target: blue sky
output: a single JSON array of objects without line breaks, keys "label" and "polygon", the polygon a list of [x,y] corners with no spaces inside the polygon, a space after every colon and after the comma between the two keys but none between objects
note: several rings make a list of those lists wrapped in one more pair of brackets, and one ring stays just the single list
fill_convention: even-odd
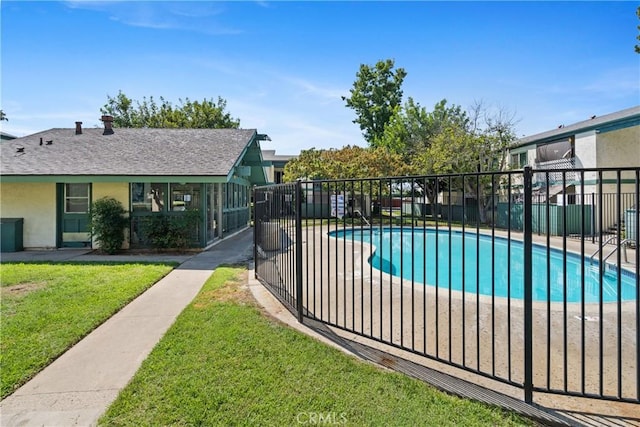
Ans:
[{"label": "blue sky", "polygon": [[391,58],[408,73],[403,85],[405,101],[409,96],[429,110],[442,98],[466,108],[481,100],[490,109],[503,109],[515,115],[518,136],[534,134],[640,104],[640,55],[633,51],[638,33],[637,2],[362,2],[319,1],[151,2],[100,1],[43,2],[1,1],[1,107],[10,121],[2,123],[2,131],[21,136],[55,127],[74,127],[74,121],[83,121],[85,127],[99,126],[100,108],[121,90],[132,99],[161,96],[177,105],[179,99],[226,99],[228,111],[245,127],[269,134],[273,141],[263,143],[263,149],[276,149],[278,154],[297,154],[301,149],[365,145],[353,111],[346,107],[340,96],[349,94],[360,65]]}]

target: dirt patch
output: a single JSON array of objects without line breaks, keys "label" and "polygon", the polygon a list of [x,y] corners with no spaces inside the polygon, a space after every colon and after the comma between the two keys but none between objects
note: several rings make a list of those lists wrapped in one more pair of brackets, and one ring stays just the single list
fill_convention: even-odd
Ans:
[{"label": "dirt patch", "polygon": [[17,297],[25,295],[32,292],[43,288],[46,286],[46,282],[26,282],[0,288],[0,294],[3,297]]},{"label": "dirt patch", "polygon": [[194,304],[194,308],[203,308],[214,302],[230,302],[242,305],[255,305],[257,304],[255,300],[245,284],[248,279],[248,272],[246,271],[239,276],[238,280],[230,281],[220,288],[202,293]]},{"label": "dirt patch", "polygon": [[388,357],[383,355],[379,361],[379,365],[380,364],[383,366],[393,369],[396,367],[396,360]]}]

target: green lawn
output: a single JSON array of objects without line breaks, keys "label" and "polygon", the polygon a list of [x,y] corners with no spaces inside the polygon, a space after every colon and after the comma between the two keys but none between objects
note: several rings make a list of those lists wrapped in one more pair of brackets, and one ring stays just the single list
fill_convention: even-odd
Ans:
[{"label": "green lawn", "polygon": [[83,264],[61,263],[2,263],[0,267],[0,319],[1,325],[0,358],[1,374],[0,379],[2,399],[31,378],[61,354],[173,269],[173,265],[161,264]]},{"label": "green lawn", "polygon": [[247,272],[245,268],[222,267],[217,269],[196,298],[185,310],[145,361],[134,378],[100,420],[100,425],[115,426],[195,425],[210,426],[246,425],[277,426],[298,425],[437,426],[532,425],[529,421],[494,407],[444,394],[424,383],[401,374],[387,371],[359,360],[290,328],[267,316],[256,305],[244,286]]}]

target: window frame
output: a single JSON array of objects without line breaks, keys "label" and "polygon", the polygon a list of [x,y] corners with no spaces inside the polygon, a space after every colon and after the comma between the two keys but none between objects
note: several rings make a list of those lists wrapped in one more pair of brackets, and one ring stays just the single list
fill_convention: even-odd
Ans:
[{"label": "window frame", "polygon": [[[90,212],[91,200],[91,183],[65,183],[64,188],[64,214],[87,214]],[[69,210],[69,201],[77,202],[83,199],[87,201],[84,203],[85,211],[73,211]],[[78,196],[73,196],[69,195],[70,191],[70,186],[85,186],[86,191],[86,195]]]}]

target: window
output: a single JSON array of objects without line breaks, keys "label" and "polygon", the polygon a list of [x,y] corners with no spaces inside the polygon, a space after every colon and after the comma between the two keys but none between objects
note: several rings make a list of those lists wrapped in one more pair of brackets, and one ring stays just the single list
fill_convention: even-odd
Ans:
[{"label": "window", "polygon": [[171,210],[175,211],[196,210],[200,208],[200,184],[183,184],[171,183]]},{"label": "window", "polygon": [[143,212],[160,212],[164,211],[165,205],[165,196],[167,192],[167,184],[161,183],[131,183],[131,201],[132,211]]},{"label": "window", "polygon": [[89,213],[90,197],[90,184],[65,184],[65,213]]},{"label": "window", "polygon": [[513,154],[511,156],[511,163],[512,167],[517,168],[524,168],[528,163],[528,156],[527,152],[521,152],[523,153],[519,153]]}]

